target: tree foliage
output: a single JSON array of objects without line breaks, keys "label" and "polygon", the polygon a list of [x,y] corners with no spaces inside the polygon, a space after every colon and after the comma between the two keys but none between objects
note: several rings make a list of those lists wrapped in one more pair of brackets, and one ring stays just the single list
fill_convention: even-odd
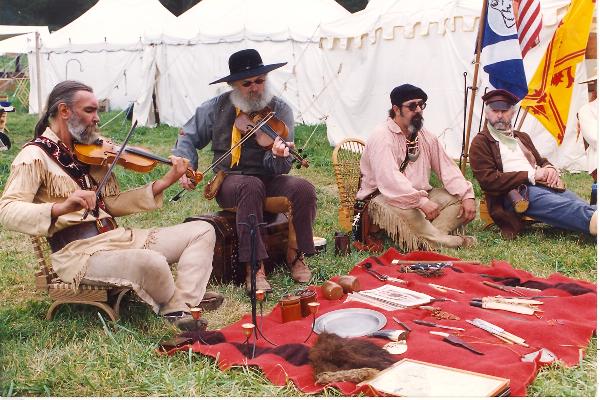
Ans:
[{"label": "tree foliage", "polygon": [[[47,25],[51,31],[59,29],[76,19],[82,14],[96,4],[97,0],[12,0],[0,0],[0,25]],[[160,0],[162,4],[174,14],[178,16],[192,7],[197,4],[200,0]],[[354,12],[365,8],[369,0],[335,0],[348,10]]]}]

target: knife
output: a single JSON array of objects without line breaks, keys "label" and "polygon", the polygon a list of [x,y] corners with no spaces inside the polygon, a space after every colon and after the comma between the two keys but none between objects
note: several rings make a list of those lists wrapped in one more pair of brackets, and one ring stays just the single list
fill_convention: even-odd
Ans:
[{"label": "knife", "polygon": [[404,323],[397,318],[393,316],[392,318],[393,320],[404,328],[405,328],[406,331],[410,332],[412,331],[410,327],[409,327]]},{"label": "knife", "polygon": [[413,320],[414,323],[425,326],[434,327],[459,331],[464,331],[465,329],[463,328],[448,326],[422,320]]},{"label": "knife", "polygon": [[443,341],[444,341],[458,347],[462,347],[478,355],[483,355],[485,354],[475,349],[461,339],[456,336],[452,335],[449,335],[445,337],[444,336]]}]

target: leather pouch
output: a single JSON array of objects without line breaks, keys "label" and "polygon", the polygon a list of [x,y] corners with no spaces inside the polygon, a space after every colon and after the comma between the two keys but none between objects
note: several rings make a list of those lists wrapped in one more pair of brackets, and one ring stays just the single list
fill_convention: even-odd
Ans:
[{"label": "leather pouch", "polygon": [[221,170],[216,173],[210,180],[206,185],[204,189],[204,197],[209,200],[213,199],[217,195],[221,185],[223,182],[226,176],[225,172]]},{"label": "leather pouch", "polygon": [[520,185],[518,188],[510,190],[508,193],[508,196],[511,202],[513,208],[515,212],[520,214],[525,212],[528,208],[529,204],[528,198],[527,185]]}]

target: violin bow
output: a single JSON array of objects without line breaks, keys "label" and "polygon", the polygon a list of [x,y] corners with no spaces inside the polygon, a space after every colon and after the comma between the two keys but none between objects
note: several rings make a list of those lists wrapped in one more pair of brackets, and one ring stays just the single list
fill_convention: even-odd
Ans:
[{"label": "violin bow", "polygon": [[[217,165],[224,159],[231,154],[232,151],[243,144],[246,141],[257,131],[269,121],[275,114],[274,112],[270,112],[264,117],[249,130],[246,133],[238,143],[232,147],[210,165],[202,172],[202,176],[203,176]],[[174,196],[170,200],[170,202],[175,202],[181,199],[186,192],[186,189],[182,189]]]},{"label": "violin bow", "polygon": [[[133,124],[128,133],[125,139],[116,155],[108,170],[103,177],[95,192],[96,196],[96,199],[98,199],[103,188],[108,181],[114,168],[121,156],[126,147],[129,140],[137,126],[137,119]],[[90,210],[86,209],[81,219],[81,220],[85,220],[88,215]]]},{"label": "violin bow", "polygon": [[[305,141],[303,146],[296,151],[300,154],[301,154],[305,151],[308,146],[309,143],[316,131],[319,127],[319,124],[316,124],[313,130],[309,136]],[[329,117],[327,116],[325,116],[321,118],[318,120],[325,121]],[[300,168],[301,166],[302,165],[298,165],[297,168]]]}]

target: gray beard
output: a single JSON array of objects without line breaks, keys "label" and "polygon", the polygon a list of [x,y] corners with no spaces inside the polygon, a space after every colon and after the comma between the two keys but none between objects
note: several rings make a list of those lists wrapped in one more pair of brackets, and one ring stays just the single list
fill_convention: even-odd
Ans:
[{"label": "gray beard", "polygon": [[499,131],[508,133],[512,132],[512,127],[510,123],[506,123],[499,121],[494,122],[492,125],[495,129]]},{"label": "gray beard", "polygon": [[94,126],[87,126],[79,119],[74,115],[67,120],[67,127],[72,137],[78,142],[82,144],[92,144],[98,139],[99,135],[97,128]]},{"label": "gray beard", "polygon": [[239,90],[235,89],[231,92],[230,98],[233,105],[237,108],[246,113],[256,112],[264,109],[271,101],[274,96],[272,90],[271,86],[266,80],[263,94],[258,98],[253,98],[247,99],[243,98]]},{"label": "gray beard", "polygon": [[408,130],[411,135],[413,135],[418,132],[422,128],[423,124],[423,118],[413,118],[408,126]]}]

